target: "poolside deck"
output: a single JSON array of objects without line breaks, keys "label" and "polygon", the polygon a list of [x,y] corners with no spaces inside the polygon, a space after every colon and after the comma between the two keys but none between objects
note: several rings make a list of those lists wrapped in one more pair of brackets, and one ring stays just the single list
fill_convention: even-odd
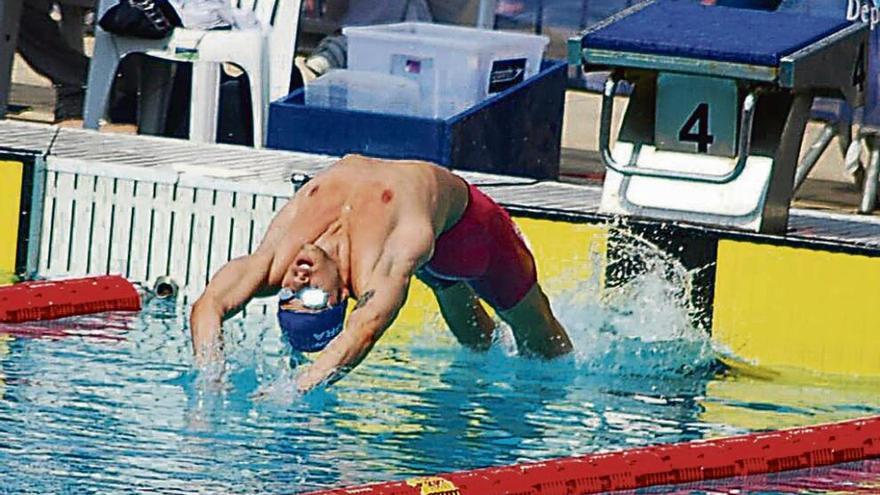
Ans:
[{"label": "poolside deck", "polygon": [[[198,144],[174,139],[105,133],[7,120],[0,122],[0,147],[29,150],[58,158],[73,159],[109,165],[120,165],[195,176],[239,183],[248,191],[282,195],[290,192],[289,177],[294,172],[313,174],[333,163],[335,157],[270,150],[256,150],[239,146]],[[493,198],[511,209],[579,216],[597,217],[602,187],[591,183],[577,184],[527,179],[468,172],[459,172],[467,180],[484,187]],[[850,214],[825,210],[826,204],[821,209],[792,208],[787,238],[831,243],[880,252],[880,217]],[[762,235],[748,234],[754,238]]]}]

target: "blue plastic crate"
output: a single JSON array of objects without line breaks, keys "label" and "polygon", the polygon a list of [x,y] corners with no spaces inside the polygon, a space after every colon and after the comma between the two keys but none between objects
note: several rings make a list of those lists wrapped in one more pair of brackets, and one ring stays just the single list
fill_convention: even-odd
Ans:
[{"label": "blue plastic crate", "polygon": [[545,61],[539,74],[483,101],[470,109],[446,119],[433,119],[359,111],[305,106],[303,89],[270,104],[267,145],[271,148],[342,156],[348,153],[358,153],[379,158],[426,160],[455,169],[555,180],[558,176],[567,66],[562,61]]}]

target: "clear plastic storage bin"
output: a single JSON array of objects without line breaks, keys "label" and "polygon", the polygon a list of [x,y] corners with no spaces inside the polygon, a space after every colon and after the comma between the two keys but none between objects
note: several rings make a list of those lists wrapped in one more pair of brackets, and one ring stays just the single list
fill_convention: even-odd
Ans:
[{"label": "clear plastic storage bin", "polygon": [[407,78],[375,72],[334,69],[305,86],[305,103],[310,106],[367,111],[382,113],[417,116],[421,116],[424,112],[421,105],[418,83]]},{"label": "clear plastic storage bin", "polygon": [[426,116],[441,118],[448,117],[472,106],[493,94],[504,90],[538,73],[544,50],[549,42],[548,37],[529,34],[513,33],[443,25],[407,22],[395,24],[344,28],[343,32],[348,40],[348,65],[350,69],[377,72],[406,77],[418,82]]}]

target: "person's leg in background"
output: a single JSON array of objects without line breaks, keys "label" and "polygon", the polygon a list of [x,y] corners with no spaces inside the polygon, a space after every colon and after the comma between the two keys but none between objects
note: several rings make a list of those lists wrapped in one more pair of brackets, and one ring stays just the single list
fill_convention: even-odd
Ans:
[{"label": "person's leg in background", "polygon": [[339,34],[325,37],[318,45],[313,54],[309,56],[299,68],[302,72],[303,82],[306,83],[324,74],[330,70],[347,67],[347,41],[344,35]]},{"label": "person's leg in background", "polygon": [[59,25],[50,15],[52,4],[51,0],[24,0],[18,40],[18,50],[24,59],[35,71],[51,80],[56,90],[55,121],[81,118],[89,59],[66,42]]},{"label": "person's leg in background", "polygon": [[[219,143],[253,146],[253,120],[248,78],[246,74],[239,72],[233,74],[224,68],[221,72],[217,141]],[[164,136],[185,139],[189,138],[189,104],[191,96],[192,64],[180,63],[176,69],[171,91],[169,109],[165,123]]]}]

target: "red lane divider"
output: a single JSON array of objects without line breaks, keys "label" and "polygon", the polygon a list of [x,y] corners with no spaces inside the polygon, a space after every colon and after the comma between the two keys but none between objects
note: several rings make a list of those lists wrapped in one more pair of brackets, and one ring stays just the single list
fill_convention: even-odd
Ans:
[{"label": "red lane divider", "polygon": [[531,463],[422,477],[401,481],[314,492],[306,495],[579,495],[727,478],[787,471],[880,457],[880,416],[844,422],[726,438],[656,446]]},{"label": "red lane divider", "polygon": [[140,297],[134,286],[124,278],[119,276],[99,276],[86,278],[49,281],[35,281],[0,287],[0,322],[11,323],[40,320],[46,320],[109,311],[137,311],[141,309]]}]

